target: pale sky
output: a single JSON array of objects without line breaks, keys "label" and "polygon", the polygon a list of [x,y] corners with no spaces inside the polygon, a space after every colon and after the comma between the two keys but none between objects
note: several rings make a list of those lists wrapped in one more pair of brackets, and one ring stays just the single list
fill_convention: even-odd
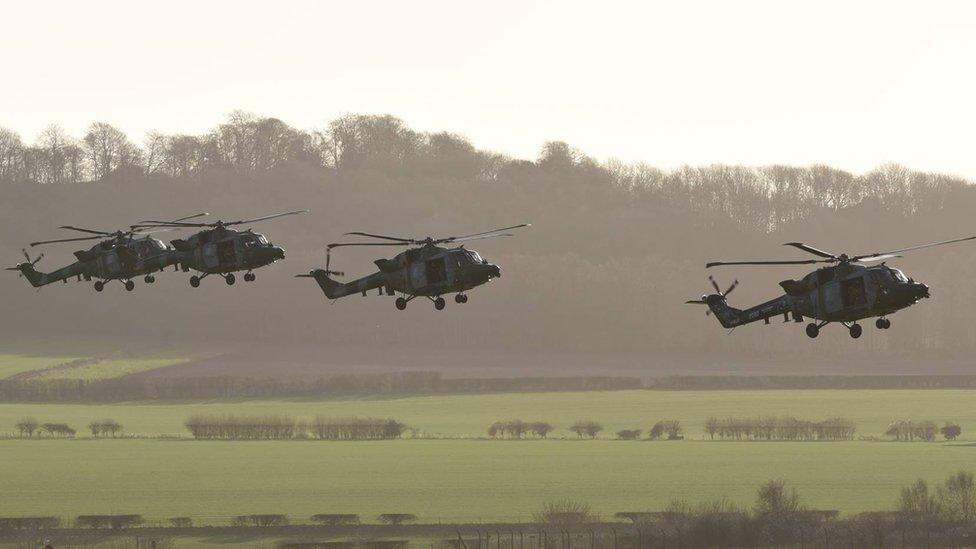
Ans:
[{"label": "pale sky", "polygon": [[173,1],[163,2],[12,2],[0,8],[0,125],[18,131],[29,142],[46,126],[56,122],[78,137],[93,120],[114,123],[139,142],[148,129],[196,134],[214,126],[235,108],[279,118],[302,129],[316,129],[342,113],[391,113],[420,130],[450,130],[466,136],[477,146],[532,159],[546,140],[562,139],[600,160],[643,161],[663,168],[721,162],[753,165],[826,163],[860,173],[885,162],[976,178],[976,2],[795,2],[773,1],[659,2],[399,1],[327,2]]}]

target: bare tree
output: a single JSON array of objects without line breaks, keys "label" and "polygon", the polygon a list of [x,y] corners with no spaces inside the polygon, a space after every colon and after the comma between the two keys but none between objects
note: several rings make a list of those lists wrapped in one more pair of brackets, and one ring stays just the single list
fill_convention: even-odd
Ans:
[{"label": "bare tree", "polygon": [[94,180],[102,180],[121,168],[134,166],[138,164],[140,153],[138,147],[133,144],[121,130],[109,124],[102,122],[96,122],[91,125],[82,140]]},{"label": "bare tree", "polygon": [[955,522],[970,523],[976,521],[976,485],[973,474],[965,471],[961,471],[947,478],[944,485],[939,491],[939,500],[947,519]]}]

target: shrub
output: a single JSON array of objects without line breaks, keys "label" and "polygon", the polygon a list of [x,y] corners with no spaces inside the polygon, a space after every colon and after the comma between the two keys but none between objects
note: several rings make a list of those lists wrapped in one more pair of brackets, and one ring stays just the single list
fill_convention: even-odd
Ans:
[{"label": "shrub", "polygon": [[616,433],[618,439],[627,440],[634,440],[639,439],[642,431],[639,429],[624,429],[626,430],[621,430]]},{"label": "shrub", "polygon": [[962,431],[960,426],[953,423],[947,422],[944,427],[940,428],[940,432],[946,440],[954,440],[961,435]]},{"label": "shrub", "polygon": [[568,526],[582,524],[595,521],[599,519],[591,512],[591,506],[586,503],[567,499],[567,500],[554,501],[545,503],[540,511],[534,513],[533,517],[536,522],[548,524]]},{"label": "shrub", "polygon": [[316,514],[311,517],[311,521],[324,525],[329,526],[354,525],[360,523],[359,515],[355,514]]},{"label": "shrub", "polygon": [[409,522],[415,522],[417,519],[416,515],[404,513],[388,513],[379,515],[378,519],[381,523],[396,526]]}]

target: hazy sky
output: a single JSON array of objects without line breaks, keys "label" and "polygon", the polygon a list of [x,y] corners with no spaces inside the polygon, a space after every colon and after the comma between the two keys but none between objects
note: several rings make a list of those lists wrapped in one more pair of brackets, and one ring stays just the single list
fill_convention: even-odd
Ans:
[{"label": "hazy sky", "polygon": [[77,136],[94,120],[117,124],[139,140],[146,129],[192,133],[207,130],[236,108],[278,117],[297,127],[313,129],[342,113],[393,113],[417,129],[456,131],[483,147],[533,159],[544,140],[562,139],[601,159],[639,160],[663,167],[720,162],[753,164],[822,162],[859,172],[891,160],[919,169],[944,171],[976,179],[976,3],[972,2],[583,2],[316,2],[11,2],[2,7],[0,122],[31,141],[44,126],[57,122]]}]

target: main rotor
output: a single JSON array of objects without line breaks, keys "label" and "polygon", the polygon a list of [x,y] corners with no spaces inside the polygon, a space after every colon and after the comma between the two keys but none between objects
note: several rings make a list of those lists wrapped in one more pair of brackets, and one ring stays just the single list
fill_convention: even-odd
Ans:
[{"label": "main rotor", "polygon": [[308,213],[309,209],[305,209],[268,215],[256,218],[225,222],[220,220],[210,223],[190,223],[186,222],[187,218],[172,221],[144,220],[132,226],[133,230],[144,228],[153,228],[157,227],[172,228],[179,228],[186,227],[220,229],[233,226],[263,221],[285,216]]},{"label": "main rotor", "polygon": [[[173,230],[179,226],[175,226],[164,228],[158,228],[151,230],[147,227],[133,226],[126,230],[122,229],[114,231],[105,231],[72,226],[61,226],[58,228],[94,235],[92,236],[32,242],[28,244],[32,247],[45,244],[65,242],[72,242],[94,240],[101,240],[113,244],[120,243],[124,240],[136,237],[142,237],[161,232],[165,232]],[[169,223],[176,223],[208,215],[210,213],[203,212],[180,218]]]},{"label": "main rotor", "polygon": [[727,265],[788,265],[811,264],[835,264],[868,263],[882,261],[893,258],[902,257],[901,253],[937,246],[976,239],[976,235],[961,238],[920,245],[890,251],[856,255],[836,254],[798,242],[791,242],[783,245],[794,247],[816,256],[822,259],[792,260],[755,261],[726,261],[710,262],[706,264],[706,268]]}]

